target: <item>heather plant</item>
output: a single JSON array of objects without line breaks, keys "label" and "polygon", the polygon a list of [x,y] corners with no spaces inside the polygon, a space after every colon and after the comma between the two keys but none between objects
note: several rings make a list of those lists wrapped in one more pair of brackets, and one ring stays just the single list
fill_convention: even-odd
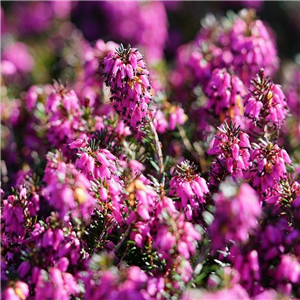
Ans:
[{"label": "heather plant", "polygon": [[[34,3],[11,3],[1,8],[1,35],[3,43],[1,61],[1,297],[6,300],[131,299],[159,300],[230,299],[295,299],[300,297],[300,221],[299,82],[299,69],[294,65],[285,82],[276,73],[280,66],[275,34],[253,9],[244,9],[237,13],[229,12],[222,18],[219,13],[206,15],[189,39],[185,38],[185,26],[173,27],[175,14],[184,14],[188,6],[185,2],[106,2],[38,1]],[[257,7],[257,3],[241,1],[235,5]],[[281,73],[285,73],[285,61],[283,56]],[[221,5],[232,5],[229,0]]]}]

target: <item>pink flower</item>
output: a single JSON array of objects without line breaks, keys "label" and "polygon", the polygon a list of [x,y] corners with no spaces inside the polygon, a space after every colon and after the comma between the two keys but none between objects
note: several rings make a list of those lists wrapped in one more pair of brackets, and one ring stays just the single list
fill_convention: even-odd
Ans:
[{"label": "pink flower", "polygon": [[257,194],[249,185],[245,183],[238,187],[230,181],[228,181],[220,185],[221,192],[215,195],[214,198],[216,209],[214,220],[210,227],[213,251],[222,249],[231,241],[235,241],[235,243],[243,243],[247,241],[252,230],[256,228],[258,224],[258,219],[260,216],[262,211]]},{"label": "pink flower", "polygon": [[77,170],[73,164],[67,164],[59,159],[57,153],[55,157],[50,155],[47,157],[48,161],[45,172],[44,179],[46,186],[44,189],[44,194],[47,198],[49,202],[59,213],[59,217],[65,221],[69,219],[69,217],[76,218],[81,217],[85,222],[89,222],[92,213],[96,204],[96,202],[90,191],[91,184],[86,177]]},{"label": "pink flower", "polygon": [[245,105],[246,105],[245,111],[245,115],[251,119],[255,121],[255,123],[262,127],[266,124],[270,126],[274,126],[277,128],[281,127],[286,116],[288,111],[285,97],[282,91],[280,86],[273,84],[270,78],[264,76],[264,69],[260,69],[259,73],[256,78],[251,81],[253,88],[248,95],[246,99]]},{"label": "pink flower", "polygon": [[142,56],[137,49],[131,48],[124,49],[123,45],[114,52],[109,53],[107,57],[104,59],[103,64],[104,73],[106,77],[106,85],[110,87],[111,95],[111,101],[113,102],[113,106],[122,119],[127,124],[133,129],[139,128],[146,119],[148,105],[151,99],[150,90],[151,89],[148,78],[149,73],[143,60],[142,61]]},{"label": "pink flower", "polygon": [[180,210],[186,211],[186,215],[190,220],[190,211],[194,212],[195,216],[198,216],[201,210],[201,206],[205,201],[205,195],[209,193],[208,187],[205,180],[199,175],[195,173],[195,166],[187,160],[181,163],[181,165],[176,167],[176,171],[177,175],[173,177],[170,182],[170,188],[171,190],[170,195],[174,196],[175,195],[181,199],[181,203],[176,202],[176,207]]},{"label": "pink flower", "polygon": [[247,177],[251,178],[253,181],[253,186],[258,187],[261,192],[266,192],[267,189],[273,187],[277,184],[279,180],[287,178],[286,164],[291,164],[291,160],[289,156],[285,150],[280,148],[277,144],[274,144],[268,141],[261,140],[260,144],[254,144],[254,149],[251,149],[250,156],[252,162],[253,162],[252,166],[249,170]]},{"label": "pink flower", "polygon": [[216,135],[212,142],[212,147],[206,152],[210,155],[215,155],[216,159],[212,162],[210,174],[212,184],[217,184],[224,179],[227,175],[231,175],[235,179],[244,177],[244,171],[248,170],[251,164],[250,159],[250,147],[249,136],[234,125],[232,123],[229,125],[225,122],[220,128],[219,126],[219,131]]},{"label": "pink flower", "polygon": [[221,120],[225,117],[232,119],[235,119],[236,116],[242,116],[244,112],[243,111],[243,98],[246,94],[246,89],[241,80],[236,76],[231,74],[225,69],[215,69],[212,74],[211,78],[208,84],[205,89],[205,92],[208,98],[206,106],[207,109],[212,110],[212,113],[219,117]]},{"label": "pink flower", "polygon": [[21,42],[17,42],[6,46],[3,51],[1,56],[1,60],[5,60],[10,62],[15,66],[18,71],[24,74],[29,72],[33,69],[34,65],[34,61],[28,50],[27,46]]}]

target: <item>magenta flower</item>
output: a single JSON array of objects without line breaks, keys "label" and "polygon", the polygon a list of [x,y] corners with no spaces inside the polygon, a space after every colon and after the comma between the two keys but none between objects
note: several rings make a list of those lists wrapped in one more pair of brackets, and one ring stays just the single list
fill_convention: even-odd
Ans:
[{"label": "magenta flower", "polygon": [[23,213],[22,201],[17,196],[11,195],[5,200],[3,200],[2,211],[2,215],[1,219],[4,224],[3,232],[15,243],[21,242],[24,238],[26,233],[25,222],[25,217]]},{"label": "magenta flower", "polygon": [[253,181],[253,186],[258,187],[260,192],[266,192],[268,188],[273,188],[279,181],[279,180],[287,178],[286,164],[290,164],[292,163],[290,158],[285,149],[281,149],[277,144],[262,140],[259,144],[253,144],[253,148],[250,153],[250,158],[253,163],[249,171],[248,175]]},{"label": "magenta flower", "polygon": [[192,213],[193,211],[197,217],[200,211],[201,204],[205,203],[205,195],[209,193],[208,187],[206,181],[199,175],[195,173],[196,167],[187,160],[176,167],[176,171],[177,175],[173,176],[170,182],[170,195],[174,196],[175,195],[181,199],[181,203],[177,202],[176,206],[179,210],[183,210],[190,221]]},{"label": "magenta flower", "polygon": [[104,254],[100,256],[96,255],[92,256],[89,262],[89,270],[81,275],[81,277],[85,287],[84,299],[88,300],[109,299],[118,299],[122,300],[131,299],[139,299],[144,300],[148,299],[146,289],[148,277],[138,266],[124,267],[118,269],[115,267],[107,265],[100,266],[105,262],[109,263],[109,257]]},{"label": "magenta flower", "polygon": [[29,288],[27,283],[21,281],[17,281],[14,286],[15,287],[9,287],[3,290],[2,291],[3,300],[18,300],[29,299],[27,298],[29,295]]},{"label": "magenta flower", "polygon": [[52,299],[70,300],[71,295],[76,296],[79,292],[79,287],[77,283],[75,278],[70,273],[62,272],[57,268],[52,267],[47,273],[45,270],[40,270],[35,289],[35,300],[42,299],[46,295]]},{"label": "magenta flower", "polygon": [[227,175],[231,175],[235,179],[239,178],[243,178],[244,171],[248,170],[251,164],[250,161],[250,147],[249,136],[234,125],[231,123],[229,126],[226,122],[219,128],[219,132],[215,137],[212,142],[212,148],[208,150],[207,154],[216,156],[215,160],[212,162],[210,174],[211,178],[211,183],[215,185],[224,180]]},{"label": "magenta flower", "polygon": [[100,194],[100,206],[104,209],[108,209],[112,210],[113,218],[119,223],[123,221],[122,212],[124,212],[123,197],[123,189],[124,183],[120,177],[122,169],[121,169],[117,158],[107,149],[101,149],[95,139],[78,139],[70,144],[70,149],[78,149],[78,157],[76,160],[75,165],[89,180],[93,182],[93,191]]},{"label": "magenta flower", "polygon": [[214,196],[214,201],[216,206],[216,210],[213,222],[210,227],[210,232],[212,240],[212,249],[217,250],[224,249],[225,246],[232,241],[236,243],[245,243],[249,238],[250,233],[258,226],[258,219],[262,212],[258,197],[255,191],[248,184],[244,183],[239,187],[229,181],[221,184],[220,189],[222,191]]},{"label": "magenta flower", "polygon": [[270,28],[260,20],[256,20],[255,14],[253,10],[242,10],[239,15],[235,20],[229,34],[230,41],[229,41],[233,57],[233,61],[234,69],[237,73],[243,82],[247,84],[254,75],[258,72],[260,68],[264,68],[268,74],[273,75],[278,69],[279,62],[273,34]]},{"label": "magenta flower", "polygon": [[67,145],[73,141],[77,138],[86,135],[83,133],[84,127],[84,122],[82,118],[83,113],[80,107],[79,99],[73,89],[69,91],[61,85],[57,84],[54,88],[51,94],[47,97],[46,104],[46,111],[49,116],[49,119],[47,125],[47,137],[54,146],[63,150],[64,154],[68,153]]},{"label": "magenta flower", "polygon": [[115,109],[122,119],[127,124],[133,129],[137,129],[145,122],[149,103],[151,99],[150,90],[151,89],[148,78],[149,73],[142,56],[137,49],[132,48],[129,46],[125,50],[122,44],[119,49],[114,52],[109,53],[107,57],[104,59],[103,64],[104,73],[106,77],[106,85],[110,87],[111,95],[111,100]]},{"label": "magenta flower", "polygon": [[29,52],[28,48],[25,44],[20,42],[17,42],[12,44],[5,46],[1,56],[1,61],[6,61],[10,62],[15,66],[16,70],[23,74],[25,74],[29,72],[33,69],[34,65],[34,60],[30,53]]},{"label": "magenta flower", "polygon": [[175,130],[176,126],[178,125],[182,125],[186,122],[187,118],[187,116],[184,112],[184,111],[181,107],[173,105],[171,107],[170,103],[166,103],[165,107],[154,109],[153,111],[149,111],[149,116],[153,119],[153,123],[155,128],[158,133],[164,133],[168,130]]},{"label": "magenta flower", "polygon": [[264,69],[260,69],[259,73],[256,78],[251,81],[254,89],[250,91],[245,103],[245,115],[251,119],[255,121],[258,126],[262,127],[266,124],[278,128],[280,128],[288,112],[286,100],[280,86],[273,84],[270,78],[264,76]]},{"label": "magenta flower", "polygon": [[167,212],[166,210],[168,217],[165,221],[161,215],[160,218],[160,222],[156,235],[155,239],[154,246],[160,254],[162,258],[167,260],[168,264],[173,262],[172,254],[175,250],[181,256],[186,259],[190,259],[188,258],[195,253],[195,242],[201,239],[201,235],[190,222],[185,221],[185,218],[183,214]]},{"label": "magenta flower", "polygon": [[208,84],[205,89],[205,92],[208,98],[206,106],[207,109],[212,111],[213,114],[219,117],[222,121],[226,118],[235,119],[236,116],[243,116],[243,98],[246,94],[246,89],[241,80],[236,76],[231,74],[225,69],[215,69],[212,74],[211,78]]},{"label": "magenta flower", "polygon": [[278,280],[280,281],[284,279],[289,281],[290,282],[295,284],[299,284],[300,282],[300,263],[297,257],[289,254],[285,254],[287,255],[282,255],[280,263],[277,267],[276,272],[277,281]]},{"label": "magenta flower", "polygon": [[97,202],[90,192],[91,184],[84,174],[80,173],[74,165],[70,163],[68,164],[61,160],[58,153],[54,155],[47,155],[48,162],[45,170],[44,181],[47,185],[44,189],[44,194],[47,198],[49,202],[58,212],[61,219],[67,222],[71,216],[71,218],[82,218],[85,222],[89,222],[92,213]]}]

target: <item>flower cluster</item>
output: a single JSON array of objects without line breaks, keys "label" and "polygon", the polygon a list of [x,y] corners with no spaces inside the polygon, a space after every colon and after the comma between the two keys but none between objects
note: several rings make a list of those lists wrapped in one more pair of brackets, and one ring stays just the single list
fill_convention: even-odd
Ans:
[{"label": "flower cluster", "polygon": [[206,181],[195,172],[195,166],[187,160],[176,166],[176,176],[173,177],[170,182],[171,195],[175,195],[179,197],[181,201],[175,206],[180,210],[185,212],[187,219],[191,219],[193,214],[198,215],[199,211],[201,211],[201,206],[205,201],[205,195],[209,193],[209,190]]},{"label": "flower cluster", "polygon": [[220,188],[221,192],[215,195],[214,199],[216,207],[215,217],[213,222],[210,227],[210,232],[212,240],[212,248],[215,250],[223,250],[225,246],[232,241],[236,243],[244,243],[248,240],[252,230],[254,230],[258,225],[258,219],[261,215],[262,211],[257,194],[249,185],[245,183],[238,187],[231,182],[228,181],[221,184]]},{"label": "flower cluster", "polygon": [[[52,153],[47,156],[48,162],[45,169],[44,181],[46,184],[44,191],[44,195],[52,206],[57,210],[61,219],[67,221],[71,218],[81,218],[86,222],[88,222],[96,204],[95,198],[90,193],[91,184],[83,174],[78,172],[77,168],[73,164],[64,162],[61,158],[59,152],[52,156]],[[71,215],[68,214],[72,211]]]},{"label": "flower cluster", "polygon": [[250,158],[253,163],[253,165],[248,173],[253,181],[253,187],[258,187],[259,191],[264,192],[269,188],[274,187],[278,181],[282,179],[287,178],[286,164],[291,164],[291,160],[289,156],[285,150],[280,148],[277,144],[274,144],[268,141],[261,140],[260,144],[254,144],[254,148],[252,149],[250,154]]},{"label": "flower cluster", "polygon": [[82,116],[83,112],[80,108],[79,100],[74,90],[67,91],[63,85],[57,84],[52,92],[48,97],[46,101],[46,112],[49,116],[48,126],[47,131],[47,138],[54,146],[58,148],[64,145],[63,147],[64,153],[66,153],[68,144],[73,141],[77,138],[83,135],[83,121]]},{"label": "flower cluster", "polygon": [[[1,7],[1,139],[1,299],[7,300],[132,299],[150,300],[239,299],[300,299],[300,235],[299,100],[299,71],[288,56],[297,47],[296,20],[291,17],[291,3],[273,4],[272,11],[278,24],[276,7],[288,22],[292,34],[280,34],[281,45],[289,45],[289,51],[280,52],[282,60],[278,85],[271,80],[279,66],[274,34],[269,25],[258,19],[254,10],[242,10],[237,14],[230,11],[222,19],[209,14],[202,20],[199,32],[192,41],[191,23],[201,6],[197,3],[156,1],[140,2],[35,1],[22,4],[10,3]],[[205,4],[219,15],[232,5],[254,7],[257,3],[224,1]],[[261,6],[262,16],[266,16],[265,8]],[[129,43],[134,46],[124,47],[122,43]]]},{"label": "flower cluster", "polygon": [[142,56],[137,49],[131,48],[129,45],[127,49],[125,49],[122,44],[115,52],[112,52],[104,59],[103,64],[104,73],[106,77],[106,85],[110,87],[111,95],[111,100],[116,111],[131,128],[136,129],[140,127],[146,120],[148,104],[150,103],[151,97],[150,93],[151,87],[149,83],[148,76],[149,74]]},{"label": "flower cluster", "polygon": [[243,98],[246,94],[246,90],[241,80],[236,76],[229,73],[224,69],[215,69],[212,74],[211,78],[207,86],[205,91],[208,98],[206,108],[210,110],[215,114],[220,117],[222,122],[225,118],[235,119],[236,117],[243,116]]},{"label": "flower cluster", "polygon": [[280,86],[273,83],[270,78],[264,76],[264,69],[260,69],[259,73],[257,74],[257,78],[251,81],[254,89],[250,91],[245,102],[245,114],[251,119],[256,122],[257,126],[264,127],[262,126],[268,125],[280,128],[287,114],[287,105],[285,97],[282,91]]},{"label": "flower cluster", "polygon": [[234,179],[243,178],[244,171],[248,170],[251,164],[250,159],[250,147],[249,136],[237,127],[231,122],[229,126],[226,122],[219,128],[219,133],[217,133],[212,142],[212,147],[206,152],[210,155],[215,155],[215,160],[212,162],[210,174],[211,178],[211,183],[215,184],[223,180],[227,175],[231,175]]},{"label": "flower cluster", "polygon": [[239,15],[235,16],[234,20],[227,20],[220,24],[217,20],[208,15],[204,22],[204,27],[200,31],[194,42],[194,48],[191,52],[190,57],[190,65],[195,73],[198,82],[206,87],[207,81],[211,78],[214,68],[231,68],[239,77],[242,82],[248,87],[250,79],[259,71],[259,68],[265,68],[268,74],[272,75],[278,68],[278,61],[277,52],[272,31],[261,20],[257,20],[253,10],[242,10]]}]

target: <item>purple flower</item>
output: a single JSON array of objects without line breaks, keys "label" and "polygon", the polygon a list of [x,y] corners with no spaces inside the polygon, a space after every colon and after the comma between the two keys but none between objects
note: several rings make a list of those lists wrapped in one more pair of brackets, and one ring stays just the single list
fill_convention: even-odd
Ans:
[{"label": "purple flower", "polygon": [[229,33],[230,42],[230,46],[233,56],[233,65],[235,70],[243,82],[247,83],[259,70],[260,68],[264,68],[268,74],[272,75],[277,71],[279,63],[277,55],[277,51],[274,40],[273,34],[269,28],[260,20],[256,20],[255,12],[252,10],[242,10],[239,15],[235,20]]},{"label": "purple flower", "polygon": [[186,216],[190,221],[192,212],[197,216],[201,210],[201,204],[205,203],[205,195],[209,193],[208,187],[206,181],[195,172],[196,167],[187,160],[176,167],[176,171],[177,175],[173,177],[170,182],[170,188],[171,190],[170,195],[174,196],[175,195],[181,199],[181,203],[176,202],[176,207],[180,210],[185,211]]},{"label": "purple flower", "polygon": [[38,277],[35,289],[35,300],[42,299],[46,295],[52,299],[69,300],[71,295],[76,296],[79,292],[79,287],[77,283],[75,278],[69,273],[61,272],[58,268],[52,267],[47,273],[45,270],[41,270]]},{"label": "purple flower", "polygon": [[69,91],[61,85],[57,84],[53,88],[52,93],[47,97],[46,104],[46,112],[49,117],[47,124],[47,137],[54,146],[63,150],[64,154],[68,154],[68,149],[67,145],[73,141],[81,136],[86,136],[83,132],[84,128],[84,122],[82,118],[83,113],[80,107],[79,99],[73,89]]},{"label": "purple flower", "polygon": [[44,194],[47,198],[49,202],[59,213],[59,217],[64,221],[68,221],[69,217],[76,218],[82,218],[85,222],[89,222],[92,213],[97,202],[90,192],[91,184],[87,178],[81,173],[77,169],[72,163],[67,164],[60,160],[58,152],[55,156],[49,154],[47,158],[48,162],[45,170],[44,181],[47,185],[44,189]]},{"label": "purple flower", "polygon": [[46,30],[51,26],[51,22],[53,17],[53,13],[50,0],[49,2],[32,2],[24,3],[21,6],[20,3],[13,3],[13,12],[15,16],[17,29],[21,34],[33,34],[40,33]]},{"label": "purple flower", "polygon": [[245,106],[245,115],[251,119],[255,121],[258,126],[262,127],[267,124],[267,125],[277,127],[275,128],[280,128],[288,112],[286,100],[280,86],[273,84],[270,78],[264,76],[264,69],[260,69],[259,73],[256,78],[251,81],[253,88],[250,92],[246,99]]},{"label": "purple flower", "polygon": [[137,129],[145,122],[148,109],[148,105],[151,99],[151,96],[149,92],[151,89],[148,78],[149,73],[142,56],[137,49],[131,48],[124,49],[123,44],[122,46],[114,52],[109,53],[107,57],[104,59],[103,64],[104,73],[106,77],[106,85],[110,87],[111,95],[111,100],[115,109],[122,119],[127,124],[133,129]]},{"label": "purple flower", "polygon": [[212,110],[212,113],[220,118],[221,122],[226,118],[235,119],[236,116],[243,116],[243,98],[246,94],[246,89],[243,84],[241,80],[236,76],[231,74],[225,69],[215,69],[212,74],[211,78],[208,84],[205,89],[205,92],[208,98],[206,106],[207,110]]},{"label": "purple flower", "polygon": [[211,183],[215,185],[224,179],[227,175],[231,175],[235,179],[239,178],[243,178],[244,171],[248,170],[251,164],[250,161],[250,147],[249,136],[234,125],[231,123],[229,126],[226,122],[219,128],[219,132],[215,137],[212,142],[212,147],[206,152],[210,155],[215,155],[216,159],[212,162],[210,174],[211,179]]},{"label": "purple flower", "polygon": [[4,292],[2,289],[2,292],[3,300],[18,300],[29,299],[27,298],[29,295],[29,288],[27,283],[21,281],[17,281],[14,286],[15,287],[9,287],[4,290]]},{"label": "purple flower", "polygon": [[105,15],[109,16],[107,19],[109,33],[112,38],[116,40],[121,40],[143,49],[145,53],[147,61],[154,62],[162,59],[164,47],[168,37],[167,27],[168,23],[165,7],[161,1],[149,2],[127,1],[123,1],[123,5],[118,5],[117,2],[104,1],[99,4],[103,10]]},{"label": "purple flower", "polygon": [[220,193],[214,195],[214,199],[216,210],[213,222],[210,227],[210,232],[212,240],[213,251],[223,249],[230,241],[234,241],[236,243],[245,243],[249,238],[250,233],[257,227],[259,218],[262,212],[258,197],[256,193],[248,184],[244,183],[239,187],[229,181],[221,184],[220,189]]},{"label": "purple flower", "polygon": [[20,73],[25,74],[29,72],[33,69],[34,65],[34,61],[28,50],[28,48],[25,44],[20,42],[15,43],[8,45],[7,44],[3,50],[1,57],[1,61],[6,61],[11,62]]},{"label": "purple flower", "polygon": [[290,158],[285,149],[281,149],[277,144],[274,144],[268,141],[261,140],[260,144],[253,144],[253,148],[250,153],[250,158],[252,162],[252,166],[249,170],[248,175],[253,181],[253,186],[259,188],[259,191],[264,192],[269,188],[273,188],[277,184],[279,180],[287,178],[286,164],[290,164],[292,163]]}]

